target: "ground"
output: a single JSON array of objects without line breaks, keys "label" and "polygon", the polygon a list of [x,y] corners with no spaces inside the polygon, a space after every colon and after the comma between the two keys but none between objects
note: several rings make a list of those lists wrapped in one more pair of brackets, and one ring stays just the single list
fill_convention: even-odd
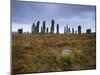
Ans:
[{"label": "ground", "polygon": [[[82,70],[95,69],[96,67],[96,35],[94,34],[87,34],[75,35],[68,34],[70,35],[66,35],[60,34],[62,35],[50,34],[44,34],[46,35],[41,34],[37,35],[27,34],[12,34],[12,67],[12,72],[13,74],[24,73],[29,73],[46,72],[64,71],[75,70]],[[62,54],[62,50],[65,50],[63,49],[68,49],[72,50],[72,54],[66,55],[67,54]]]}]

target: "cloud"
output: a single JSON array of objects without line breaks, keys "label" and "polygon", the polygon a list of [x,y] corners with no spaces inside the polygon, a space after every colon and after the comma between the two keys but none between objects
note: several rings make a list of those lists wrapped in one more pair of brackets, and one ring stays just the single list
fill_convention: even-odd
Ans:
[{"label": "cloud", "polygon": [[[41,26],[44,19],[45,20],[46,20],[47,27],[48,25],[50,28],[51,23],[50,23],[52,18],[53,19],[54,19],[57,25],[58,22],[61,26],[61,31],[63,31],[63,29],[64,25],[68,24],[72,27],[75,27],[76,28],[78,24],[82,25],[84,28],[84,29],[88,28],[92,28],[94,31],[95,27],[95,14],[96,14],[95,12],[96,8],[95,6],[83,5],[79,5],[65,4],[49,3],[33,2],[24,2],[16,1],[18,2],[13,2],[12,7],[12,22],[17,23],[25,25],[23,26],[29,25],[31,26],[33,22],[37,23],[35,22],[39,20],[41,21]],[[18,24],[17,26],[19,26]]]}]

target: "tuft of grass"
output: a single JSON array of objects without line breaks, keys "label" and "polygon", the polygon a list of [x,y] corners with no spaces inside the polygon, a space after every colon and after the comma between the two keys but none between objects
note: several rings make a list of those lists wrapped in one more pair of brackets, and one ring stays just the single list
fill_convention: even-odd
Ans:
[{"label": "tuft of grass", "polygon": [[80,59],[75,57],[71,55],[61,55],[60,57],[61,65],[63,70],[69,70],[71,65],[77,63],[81,62],[80,61]]}]

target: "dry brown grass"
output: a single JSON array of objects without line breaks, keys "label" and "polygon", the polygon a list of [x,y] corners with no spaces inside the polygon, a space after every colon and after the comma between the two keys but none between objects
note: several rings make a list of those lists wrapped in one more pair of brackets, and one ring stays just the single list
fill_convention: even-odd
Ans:
[{"label": "dry brown grass", "polygon": [[[24,73],[41,72],[48,72],[59,71],[72,70],[89,69],[95,69],[96,67],[96,39],[95,34],[85,35],[87,34],[81,35],[67,35],[69,36],[61,35],[23,35],[13,34],[12,37],[12,73]],[[66,56],[61,55],[61,51],[66,48],[73,50],[73,55],[71,56]]]}]

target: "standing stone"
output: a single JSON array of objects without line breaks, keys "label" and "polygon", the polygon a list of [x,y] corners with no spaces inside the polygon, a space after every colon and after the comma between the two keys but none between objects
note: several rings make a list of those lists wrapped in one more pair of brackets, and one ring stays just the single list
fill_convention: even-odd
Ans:
[{"label": "standing stone", "polygon": [[72,34],[74,34],[74,28],[72,28]]},{"label": "standing stone", "polygon": [[45,33],[46,26],[45,25],[45,21],[43,21],[43,33]]},{"label": "standing stone", "polygon": [[70,34],[70,28],[68,28],[68,34]]},{"label": "standing stone", "polygon": [[66,36],[66,25],[64,28],[64,33]]},{"label": "standing stone", "polygon": [[39,33],[39,27],[40,21],[37,21],[37,23],[36,32]]},{"label": "standing stone", "polygon": [[54,22],[55,24],[54,20],[51,20],[51,31],[50,31],[53,35],[54,31]]},{"label": "standing stone", "polygon": [[36,29],[35,24],[34,22],[31,28],[31,32],[32,34],[36,33],[36,31],[35,27]]},{"label": "standing stone", "polygon": [[69,34],[70,29],[69,29],[67,24],[64,28],[64,33],[65,35]]},{"label": "standing stone", "polygon": [[59,34],[59,24],[57,24],[57,34]]},{"label": "standing stone", "polygon": [[41,33],[43,33],[43,27],[41,25]]},{"label": "standing stone", "polygon": [[68,23],[66,26],[66,34],[70,33],[69,32]]},{"label": "standing stone", "polygon": [[49,30],[47,26],[46,31],[47,35]]},{"label": "standing stone", "polygon": [[86,32],[86,34],[91,34],[91,29],[87,29]]},{"label": "standing stone", "polygon": [[78,34],[81,34],[81,26],[78,26]]},{"label": "standing stone", "polygon": [[77,30],[75,30],[75,34],[77,34]]},{"label": "standing stone", "polygon": [[21,28],[22,29],[18,29],[18,34],[23,34],[23,29]]}]

